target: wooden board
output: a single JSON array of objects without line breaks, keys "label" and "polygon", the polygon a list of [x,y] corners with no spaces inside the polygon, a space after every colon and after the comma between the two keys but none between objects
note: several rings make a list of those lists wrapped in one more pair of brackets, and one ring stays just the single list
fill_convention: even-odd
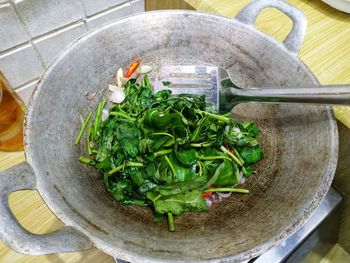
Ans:
[{"label": "wooden board", "polygon": [[183,0],[170,0],[172,1],[166,0],[146,0],[145,3],[145,10],[147,11],[156,10],[175,9],[193,9],[192,6],[187,3]]}]

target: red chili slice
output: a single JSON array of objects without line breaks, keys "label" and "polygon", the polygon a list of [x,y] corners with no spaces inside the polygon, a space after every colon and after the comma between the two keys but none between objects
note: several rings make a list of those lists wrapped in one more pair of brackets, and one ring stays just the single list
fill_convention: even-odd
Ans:
[{"label": "red chili slice", "polygon": [[202,192],[202,197],[204,198],[208,198],[213,195],[212,194],[211,192],[204,192],[203,194]]},{"label": "red chili slice", "polygon": [[136,59],[130,66],[126,72],[125,75],[126,78],[132,77],[131,76],[136,70],[140,64],[141,63],[140,59]]}]

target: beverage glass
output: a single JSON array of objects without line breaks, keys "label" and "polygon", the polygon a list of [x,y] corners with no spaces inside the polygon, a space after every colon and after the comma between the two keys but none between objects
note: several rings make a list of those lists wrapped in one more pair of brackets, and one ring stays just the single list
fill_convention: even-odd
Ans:
[{"label": "beverage glass", "polygon": [[17,94],[11,87],[3,74],[0,71],[0,151],[19,151],[23,150],[23,123],[25,110],[25,106],[23,102]]}]

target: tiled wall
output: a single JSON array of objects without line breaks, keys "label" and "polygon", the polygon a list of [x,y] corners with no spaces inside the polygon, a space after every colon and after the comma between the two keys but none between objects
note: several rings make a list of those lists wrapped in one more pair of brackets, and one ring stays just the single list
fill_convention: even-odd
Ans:
[{"label": "tiled wall", "polygon": [[18,92],[25,102],[27,102],[36,83],[39,77],[50,62],[65,46],[82,34],[100,25],[115,19],[121,18],[130,14],[144,11],[144,0],[31,0],[0,0],[0,69],[4,74],[10,83]]}]

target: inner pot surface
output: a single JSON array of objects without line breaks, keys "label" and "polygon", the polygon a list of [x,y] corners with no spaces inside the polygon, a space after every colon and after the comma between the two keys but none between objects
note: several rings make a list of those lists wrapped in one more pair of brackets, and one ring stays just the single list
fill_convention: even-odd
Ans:
[{"label": "inner pot surface", "polygon": [[[133,59],[140,57],[143,63],[153,66],[153,78],[161,65],[188,65],[193,64],[212,65],[225,68],[241,87],[258,86],[272,84],[287,85],[316,84],[316,80],[306,66],[279,43],[252,28],[230,19],[196,12],[182,11],[142,13],[113,23],[84,36],[65,50],[46,72],[36,90],[27,114],[25,136],[27,158],[37,176],[39,192],[52,210],[65,224],[75,226],[92,240],[98,248],[113,256],[132,261],[180,261],[229,259],[235,261],[245,260],[262,253],[293,233],[310,217],[329,188],[334,172],[337,156],[337,129],[331,110],[324,106],[249,104],[241,104],[232,111],[236,118],[255,121],[262,131],[260,139],[266,157],[256,166],[258,173],[247,180],[245,185],[252,193],[244,195],[235,194],[221,203],[211,207],[208,212],[186,214],[176,218],[176,232],[169,233],[165,222],[153,222],[151,209],[132,206],[122,206],[110,198],[104,189],[101,175],[95,169],[80,163],[77,158],[84,153],[83,148],[72,144],[81,127],[79,113],[85,115],[96,108],[98,102],[107,95],[107,84],[114,82],[113,77],[119,67],[126,67]],[[91,102],[84,96],[87,91],[98,93]]]}]

